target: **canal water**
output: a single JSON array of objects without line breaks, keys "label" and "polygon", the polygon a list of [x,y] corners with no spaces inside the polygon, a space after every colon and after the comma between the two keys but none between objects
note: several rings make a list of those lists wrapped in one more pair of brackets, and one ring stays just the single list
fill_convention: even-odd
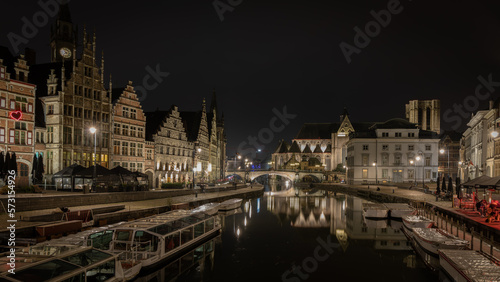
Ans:
[{"label": "canal water", "polygon": [[[375,281],[440,281],[438,275],[428,269],[412,249],[401,229],[401,221],[364,221],[361,209],[364,200],[360,198],[318,190],[312,191],[300,191],[292,189],[287,191],[266,192],[264,196],[245,201],[240,209],[230,214],[221,215],[222,230],[220,235],[206,242],[184,256],[153,272],[141,276],[137,281],[294,281]],[[278,189],[266,187],[267,191],[275,191]]]}]

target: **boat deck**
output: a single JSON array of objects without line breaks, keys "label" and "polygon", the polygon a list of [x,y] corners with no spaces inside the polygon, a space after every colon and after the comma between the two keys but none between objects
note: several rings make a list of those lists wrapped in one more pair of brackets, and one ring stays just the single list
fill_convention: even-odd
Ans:
[{"label": "boat deck", "polygon": [[493,262],[488,258],[477,251],[469,250],[440,250],[441,259],[443,259],[451,265],[458,272],[463,276],[469,279],[469,281],[500,281],[500,266]]}]

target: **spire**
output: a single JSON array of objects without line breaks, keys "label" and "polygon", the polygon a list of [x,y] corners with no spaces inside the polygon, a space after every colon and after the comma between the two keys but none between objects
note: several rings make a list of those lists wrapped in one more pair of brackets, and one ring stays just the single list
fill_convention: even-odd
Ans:
[{"label": "spire", "polygon": [[69,7],[68,2],[67,0],[62,0],[57,2],[60,2],[59,10],[57,19],[61,21],[70,22],[70,23],[72,22],[71,15]]},{"label": "spire", "polygon": [[104,52],[102,49],[101,58],[101,83],[104,83]]},{"label": "spire", "polygon": [[86,24],[84,24],[83,31],[83,45],[85,49],[87,42],[87,35],[86,28]]},{"label": "spire", "polygon": [[348,116],[350,115],[348,114],[347,110],[345,106],[342,114],[340,117],[340,120],[341,122]]},{"label": "spire", "polygon": [[217,106],[216,95],[215,87],[214,86],[212,97],[210,109],[210,111],[212,114],[215,109],[216,113],[217,114],[218,114],[218,110]]}]

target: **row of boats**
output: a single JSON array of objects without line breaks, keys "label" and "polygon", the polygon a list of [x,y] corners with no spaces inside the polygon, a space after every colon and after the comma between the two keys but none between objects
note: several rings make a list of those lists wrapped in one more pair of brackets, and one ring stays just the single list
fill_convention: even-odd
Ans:
[{"label": "row of boats", "polygon": [[469,247],[469,241],[461,239],[437,227],[436,223],[432,220],[420,215],[416,215],[416,210],[407,204],[381,203],[363,203],[363,214],[366,222],[371,220],[376,222],[380,219],[390,218],[403,221],[402,228],[404,233],[412,245],[414,249],[420,256],[428,267],[436,271],[442,269],[450,277],[455,281],[500,281],[500,262],[495,258],[482,252],[471,250]]},{"label": "row of boats", "polygon": [[15,264],[16,268],[15,274],[7,272],[6,266],[9,262],[8,254],[3,254],[2,259],[7,259],[3,264],[5,269],[0,269],[0,281],[95,281],[127,281],[135,278],[139,273],[153,268],[168,261],[172,260],[193,248],[199,248],[220,233],[221,226],[219,212],[226,212],[239,208],[243,199],[231,199],[220,203],[210,203],[191,210],[176,210],[136,220],[92,229],[25,248],[16,250]]},{"label": "row of boats", "polygon": [[425,217],[416,215],[403,216],[403,230],[405,234],[412,243],[415,250],[422,258],[428,267],[434,270],[442,269],[445,273],[455,281],[500,281],[500,267],[498,261],[493,257],[482,252],[471,250],[469,247],[469,241],[460,239],[444,230],[437,228],[435,222]]}]

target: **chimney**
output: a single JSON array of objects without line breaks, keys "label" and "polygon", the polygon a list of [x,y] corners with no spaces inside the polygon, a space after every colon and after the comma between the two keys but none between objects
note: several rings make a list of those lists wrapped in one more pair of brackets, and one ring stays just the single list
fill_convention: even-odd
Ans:
[{"label": "chimney", "polygon": [[489,102],[489,110],[492,110],[494,105],[494,102],[492,98]]}]

